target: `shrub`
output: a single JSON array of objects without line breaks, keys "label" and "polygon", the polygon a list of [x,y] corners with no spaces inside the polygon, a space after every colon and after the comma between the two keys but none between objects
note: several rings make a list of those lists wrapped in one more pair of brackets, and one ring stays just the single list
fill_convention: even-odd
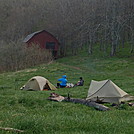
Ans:
[{"label": "shrub", "polygon": [[8,44],[7,45],[4,41],[1,45],[0,43],[0,66],[0,72],[7,71],[16,71],[22,69],[26,69],[24,68],[30,67],[44,63],[48,63],[48,62],[52,61],[52,55],[50,51],[43,49],[42,49],[37,45],[34,44],[30,47],[28,47],[19,40],[15,42],[11,42]]}]

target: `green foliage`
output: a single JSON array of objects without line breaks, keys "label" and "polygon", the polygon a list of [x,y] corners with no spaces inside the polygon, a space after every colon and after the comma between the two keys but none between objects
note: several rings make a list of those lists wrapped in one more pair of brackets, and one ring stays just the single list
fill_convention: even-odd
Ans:
[{"label": "green foliage", "polygon": [[[134,118],[133,116],[134,112],[133,107],[130,107],[126,104],[121,104],[118,108],[110,106],[112,104],[105,104],[112,110],[105,112],[98,111],[93,108],[88,107],[84,105],[79,104],[75,104],[68,102],[55,102],[47,100],[51,92],[55,92],[63,96],[67,96],[68,92],[73,98],[86,98],[91,79],[98,80],[110,79],[114,82],[121,88],[125,91],[134,96],[133,88],[134,90],[133,80],[134,82],[134,73],[133,71],[134,65],[133,61],[129,58],[120,58],[116,57],[107,59],[105,58],[93,57],[89,57],[87,54],[83,53],[77,56],[62,58],[55,61],[50,64],[44,64],[27,69],[15,72],[11,72],[0,74],[0,105],[1,109],[0,114],[0,127],[9,127],[24,130],[26,134],[90,134],[114,134],[112,133],[121,134],[129,134],[133,133]],[[56,86],[57,80],[64,74],[66,74],[69,83],[76,83],[81,75],[84,79],[86,84],[82,87],[68,88],[59,89],[55,91],[22,91],[18,89],[24,85],[27,80],[34,76],[40,75],[45,77],[51,81]],[[0,133],[5,134],[10,133],[0,129]]]},{"label": "green foliage", "polygon": [[130,52],[131,48],[131,44],[128,42],[127,42],[123,45],[125,46],[119,46],[117,50],[117,55],[116,53],[117,57],[122,58],[127,57],[125,58],[129,57],[133,57],[134,55],[133,56],[134,53],[132,53]]}]

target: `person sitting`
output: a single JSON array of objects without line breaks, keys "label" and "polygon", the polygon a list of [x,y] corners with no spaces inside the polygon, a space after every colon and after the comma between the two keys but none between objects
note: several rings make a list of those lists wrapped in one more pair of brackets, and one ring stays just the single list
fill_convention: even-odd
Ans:
[{"label": "person sitting", "polygon": [[83,86],[84,85],[84,81],[82,77],[79,78],[81,79],[77,82],[76,86]]},{"label": "person sitting", "polygon": [[60,88],[58,87],[63,88],[67,86],[67,82],[66,75],[63,75],[62,78],[61,78],[57,80],[62,82],[61,83],[57,83],[57,88]]}]

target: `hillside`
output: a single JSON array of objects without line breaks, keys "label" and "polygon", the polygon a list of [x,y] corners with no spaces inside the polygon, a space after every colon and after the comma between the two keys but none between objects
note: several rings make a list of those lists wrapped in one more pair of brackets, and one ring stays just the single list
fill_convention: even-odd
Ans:
[{"label": "hillside", "polygon": [[[83,105],[64,102],[54,102],[47,100],[48,96],[50,95],[51,91],[42,91],[38,92],[30,91],[22,91],[18,89],[30,78],[39,75],[48,78],[55,86],[58,78],[59,78],[64,74],[66,74],[69,83],[76,83],[81,75],[84,79],[86,84],[82,87],[69,88],[59,89],[55,92],[66,97],[69,92],[71,95],[71,97],[78,98],[86,98],[91,79],[97,80],[101,80],[110,79],[125,91],[134,96],[134,73],[133,69],[134,67],[134,63],[132,59],[128,58],[111,58],[107,59],[103,58],[92,58],[88,56],[82,56],[84,57],[78,56],[68,57],[59,59],[53,62],[46,65],[36,66],[37,67],[27,69],[16,72],[12,72],[0,74],[0,99],[1,97],[0,105],[1,109],[0,114],[0,127],[7,127],[19,129],[24,130],[26,134],[65,134],[109,134],[116,133],[120,134],[125,133],[133,133],[134,118],[133,116],[134,112],[133,108],[126,105],[118,109],[110,106],[110,104],[106,104],[112,109],[107,112],[101,112],[89,107]],[[0,134],[5,134],[9,132],[0,129]]]}]

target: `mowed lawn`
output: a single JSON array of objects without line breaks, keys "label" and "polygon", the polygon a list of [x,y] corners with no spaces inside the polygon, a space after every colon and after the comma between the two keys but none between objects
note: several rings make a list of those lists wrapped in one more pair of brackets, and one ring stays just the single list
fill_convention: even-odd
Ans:
[{"label": "mowed lawn", "polygon": [[[8,127],[17,129],[24,130],[24,134],[134,134],[134,107],[131,107],[125,104],[121,107],[117,108],[111,106],[111,104],[106,104],[111,110],[106,112],[98,111],[93,108],[83,105],[79,104],[75,104],[68,102],[54,102],[47,99],[49,97],[50,93],[55,92],[63,96],[67,96],[69,92],[71,97],[76,98],[86,98],[88,90],[91,80],[103,80],[110,79],[122,89],[128,93],[134,96],[134,63],[132,58],[91,58],[88,56],[73,56],[59,59],[47,65],[43,65],[19,71],[15,72],[4,73],[0,74],[0,127],[6,128]],[[47,78],[52,83],[56,86],[57,80],[63,75],[67,75],[68,83],[76,83],[79,79],[79,77],[83,77],[85,81],[85,85],[82,87],[69,88],[59,89],[56,91],[22,91],[18,89],[24,85],[27,80],[34,76],[42,76]],[[16,133],[11,131],[0,130],[0,134]]]}]

